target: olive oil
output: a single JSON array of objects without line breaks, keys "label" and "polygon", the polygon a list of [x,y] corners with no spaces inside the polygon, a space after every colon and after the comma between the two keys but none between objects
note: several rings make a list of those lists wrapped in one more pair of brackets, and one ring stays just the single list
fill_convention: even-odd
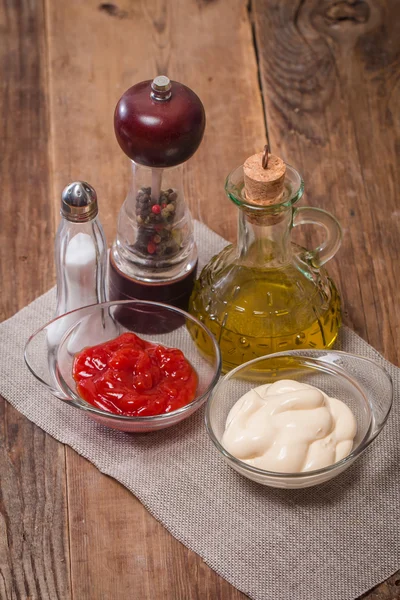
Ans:
[{"label": "olive oil", "polygon": [[[190,312],[208,327],[216,338],[220,346],[224,372],[255,358],[272,353],[295,349],[321,349],[331,347],[336,339],[341,323],[340,298],[332,281],[323,273],[319,272],[319,285],[301,274],[295,266],[290,265],[283,269],[259,269],[236,266],[218,274],[218,278],[210,277],[209,268],[213,269],[213,263],[204,269],[195,285],[190,304]],[[196,341],[200,349],[207,355],[207,347],[200,336]]]}]

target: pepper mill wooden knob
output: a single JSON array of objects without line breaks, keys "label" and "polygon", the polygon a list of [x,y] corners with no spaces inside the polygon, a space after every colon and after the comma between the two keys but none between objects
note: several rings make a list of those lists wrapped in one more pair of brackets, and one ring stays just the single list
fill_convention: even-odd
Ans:
[{"label": "pepper mill wooden knob", "polygon": [[122,96],[116,106],[114,118],[114,127],[118,143],[127,156],[132,160],[142,165],[155,168],[163,168],[172,167],[187,161],[195,152],[199,146],[203,137],[205,126],[205,113],[203,105],[198,97],[191,89],[180,83],[170,80],[165,76],[159,76],[152,80],[140,82],[127,90]]},{"label": "pepper mill wooden knob", "polygon": [[282,159],[269,153],[267,145],[264,151],[251,156],[246,160],[243,167],[245,192],[247,201],[260,206],[266,206],[279,203],[282,199],[286,169],[286,166]]}]

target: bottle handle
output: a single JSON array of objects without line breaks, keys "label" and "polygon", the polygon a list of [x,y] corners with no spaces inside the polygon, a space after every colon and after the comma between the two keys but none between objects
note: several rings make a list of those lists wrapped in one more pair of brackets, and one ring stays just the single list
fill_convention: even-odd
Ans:
[{"label": "bottle handle", "polygon": [[294,227],[305,224],[313,224],[321,226],[325,229],[326,235],[325,239],[318,247],[313,250],[306,252],[306,259],[312,263],[314,267],[319,268],[332,258],[336,253],[341,245],[342,237],[342,230],[340,225],[336,218],[330,213],[322,209],[311,207],[299,207],[294,210],[292,225]]}]

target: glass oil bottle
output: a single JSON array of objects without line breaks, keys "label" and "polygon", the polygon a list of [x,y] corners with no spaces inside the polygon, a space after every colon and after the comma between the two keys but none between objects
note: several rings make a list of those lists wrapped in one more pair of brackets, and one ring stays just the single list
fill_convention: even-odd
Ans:
[{"label": "glass oil bottle", "polygon": [[[269,155],[267,147],[265,151],[251,157],[228,176],[225,187],[228,197],[239,209],[238,244],[228,246],[208,263],[196,282],[190,301],[190,312],[204,323],[212,332],[220,345],[225,372],[247,361],[267,354],[293,349],[315,348],[320,349],[332,347],[341,324],[340,300],[336,287],[322,266],[337,252],[341,242],[341,228],[336,219],[328,212],[312,207],[295,208],[303,193],[304,185],[299,173],[276,156]],[[316,250],[307,250],[289,241],[291,229],[302,224],[315,224],[324,227],[326,235],[325,240]],[[205,342],[198,338],[198,346],[207,354]]]}]

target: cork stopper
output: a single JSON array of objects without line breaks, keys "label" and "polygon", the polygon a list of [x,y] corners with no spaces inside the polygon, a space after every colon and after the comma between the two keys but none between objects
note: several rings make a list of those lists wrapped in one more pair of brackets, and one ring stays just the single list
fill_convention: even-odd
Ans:
[{"label": "cork stopper", "polygon": [[260,206],[267,206],[279,203],[282,201],[285,177],[286,166],[282,159],[269,153],[268,145],[266,145],[264,151],[251,156],[246,160],[243,167],[244,177],[244,189],[247,202]]}]

